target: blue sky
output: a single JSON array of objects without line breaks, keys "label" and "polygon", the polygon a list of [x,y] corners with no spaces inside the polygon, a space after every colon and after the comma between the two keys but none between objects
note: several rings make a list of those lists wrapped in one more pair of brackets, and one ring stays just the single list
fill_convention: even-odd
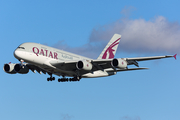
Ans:
[{"label": "blue sky", "polygon": [[[24,1],[22,0],[2,0],[0,3],[0,16],[1,68],[3,68],[4,63],[10,63],[8,62],[19,63],[14,57],[13,52],[17,46],[25,42],[35,42],[48,45],[94,58],[98,57],[104,46],[115,32],[123,35],[116,55],[117,58],[124,57],[151,56],[154,55],[162,55],[180,53],[180,24],[179,7],[180,1],[176,0],[169,0],[135,1],[131,0],[127,1],[111,0],[84,1],[80,0],[72,1],[68,0],[64,1],[54,1],[41,0],[37,1],[29,0]],[[25,75],[18,74],[14,75],[7,74],[1,69],[0,92],[0,119],[7,120],[37,120],[41,119],[46,120],[109,120],[180,120],[180,103],[179,72],[180,70],[179,55],[176,60],[170,58],[161,60],[153,61],[140,62],[140,67],[146,67],[150,68],[149,70],[121,72],[114,76],[103,78],[83,79],[79,82],[58,83],[57,81],[49,82],[45,81],[48,75],[43,75],[35,74],[31,72]]]}]

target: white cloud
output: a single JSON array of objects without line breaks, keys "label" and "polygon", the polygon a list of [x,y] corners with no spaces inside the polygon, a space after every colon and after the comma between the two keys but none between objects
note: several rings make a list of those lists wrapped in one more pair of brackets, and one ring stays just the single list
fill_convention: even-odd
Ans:
[{"label": "white cloud", "polygon": [[75,116],[71,116],[68,114],[61,114],[61,120],[70,120]]},{"label": "white cloud", "polygon": [[143,19],[137,19],[133,20],[125,19],[121,19],[115,22],[108,25],[103,26],[93,30],[90,38],[90,42],[99,41],[99,42],[104,41],[104,40],[108,42],[108,41],[112,36],[115,33],[121,34],[122,38],[120,44],[121,49],[117,49],[119,50],[132,53],[148,53],[157,52],[176,53],[180,53],[180,26],[178,22],[169,22],[166,18],[162,16],[159,16],[155,18],[155,19],[147,21]]},{"label": "white cloud", "polygon": [[102,45],[98,45],[98,43],[94,45],[93,46],[93,42],[85,44],[85,45],[78,47],[71,47],[64,43],[64,41],[60,41],[53,46],[53,47],[63,50],[74,53],[80,55],[82,55],[89,58],[93,58],[95,59],[98,55],[99,54],[100,54],[103,49]]},{"label": "white cloud", "polygon": [[120,119],[121,120],[140,120],[140,117],[139,116],[133,117],[125,116]]},{"label": "white cloud", "polygon": [[178,22],[172,22],[168,21],[165,17],[161,16],[158,16],[153,19],[148,21],[144,19],[136,19],[132,20],[127,18],[123,18],[116,21],[110,24],[98,27],[99,28],[94,28],[91,33],[89,40],[89,42],[81,47],[73,48],[65,44],[62,44],[62,41],[55,45],[55,47],[70,51],[68,52],[71,52],[83,55],[88,57],[95,58],[99,55],[105,46],[109,41],[113,35],[113,34],[117,33],[122,35],[122,38],[120,42],[119,48],[117,52],[123,52],[137,54],[146,54],[150,53],[151,54],[156,53],[161,54],[171,54],[180,53],[180,26]]}]

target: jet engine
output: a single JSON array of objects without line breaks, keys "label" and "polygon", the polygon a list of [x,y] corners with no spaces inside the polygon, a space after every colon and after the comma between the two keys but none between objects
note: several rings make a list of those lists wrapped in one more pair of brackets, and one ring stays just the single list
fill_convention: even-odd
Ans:
[{"label": "jet engine", "polygon": [[86,61],[78,61],[76,65],[76,67],[80,70],[84,70],[88,71],[92,70],[92,66],[93,67],[91,63]]},{"label": "jet engine", "polygon": [[17,73],[23,74],[27,74],[29,72],[29,68],[25,65],[17,64],[15,64],[14,69]]},{"label": "jet engine", "polygon": [[123,69],[127,67],[127,62],[124,60],[120,58],[121,59],[113,59],[111,63],[112,65],[113,66],[117,68]]},{"label": "jet engine", "polygon": [[15,74],[18,73],[14,70],[14,66],[17,64],[4,64],[3,70],[7,73],[11,74]]}]

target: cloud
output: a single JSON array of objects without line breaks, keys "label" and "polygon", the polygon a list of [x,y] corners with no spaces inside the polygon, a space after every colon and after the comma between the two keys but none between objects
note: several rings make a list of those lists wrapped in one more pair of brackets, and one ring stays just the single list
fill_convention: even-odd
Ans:
[{"label": "cloud", "polygon": [[133,117],[125,116],[120,119],[121,120],[141,120],[139,116]]},{"label": "cloud", "polygon": [[[60,41],[53,46],[53,47],[63,50],[77,54],[82,55],[89,58],[94,58],[98,57],[98,56],[101,52],[103,49],[104,46],[105,48],[105,44],[101,45],[103,44],[98,44],[98,42],[94,43],[95,42],[88,43],[82,46],[78,47],[71,47],[66,44],[65,41]],[[102,43],[101,41],[100,43]]]},{"label": "cloud", "polygon": [[130,16],[132,13],[133,12],[137,9],[136,8],[132,6],[125,6],[124,9],[120,12],[123,16],[124,15],[125,18],[131,17]]},{"label": "cloud", "polygon": [[61,120],[70,120],[74,117],[69,115],[69,114],[61,114]]},{"label": "cloud", "polygon": [[121,52],[136,54],[157,54],[171,54],[180,53],[180,24],[177,22],[172,22],[168,21],[165,17],[161,16],[154,17],[154,18],[150,20],[146,20],[142,18],[136,19],[130,19],[126,16],[129,16],[131,11],[135,8],[131,7],[130,10],[124,9],[126,10],[122,10],[121,14],[125,14],[124,17],[112,23],[94,28],[91,33],[89,38],[89,42],[81,47],[78,47],[74,48],[70,47],[62,41],[60,41],[54,46],[57,48],[62,48],[71,52],[90,57],[95,58],[99,55],[105,46],[109,41],[113,35],[113,34],[117,33],[122,35],[122,38],[118,49],[116,53]]},{"label": "cloud", "polygon": [[162,16],[159,16],[151,20],[147,21],[143,19],[138,19],[132,20],[124,18],[117,21],[108,25],[105,25],[93,30],[91,34],[90,41],[90,42],[99,41],[99,42],[103,41],[107,41],[111,38],[114,33],[117,33],[122,35],[122,37],[118,51],[120,50],[125,52],[136,53],[152,53],[156,52],[161,53],[159,52],[174,53],[180,53],[180,26],[178,22],[169,22],[166,18]]}]

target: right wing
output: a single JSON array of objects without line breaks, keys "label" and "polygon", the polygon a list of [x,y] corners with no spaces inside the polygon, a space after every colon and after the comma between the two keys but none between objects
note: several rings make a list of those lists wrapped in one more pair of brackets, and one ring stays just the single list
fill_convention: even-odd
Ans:
[{"label": "right wing", "polygon": [[149,60],[160,59],[165,58],[174,57],[176,60],[176,55],[177,55],[176,53],[173,57],[173,55],[159,56],[146,57],[142,57],[130,58],[126,58],[126,60],[131,60],[142,61]]},{"label": "right wing", "polygon": [[158,59],[167,58],[174,57],[176,59],[177,54],[173,55],[169,55],[163,56],[157,56],[147,57],[143,57],[129,58],[123,58],[127,60],[126,61],[128,62],[128,65],[134,64],[135,66],[139,67],[138,63],[136,62],[140,61],[153,60]]},{"label": "right wing", "polygon": [[[146,69],[148,68],[137,68],[121,69],[115,68],[112,64],[113,59],[98,59],[94,60],[90,60],[88,61],[93,67],[91,71],[103,70],[102,71],[110,69],[114,71],[120,71],[135,70]],[[76,61],[66,61],[52,60],[54,61],[50,61],[50,64],[55,67],[62,70],[69,71],[76,71],[77,69],[77,65],[78,61],[74,60]],[[137,66],[138,67],[139,67],[138,63],[136,62],[141,61],[150,60],[166,58],[172,57],[176,58],[176,55],[172,56],[173,55],[169,55],[165,56],[161,56],[145,57],[129,58],[119,58],[117,59],[121,59],[125,61],[126,63],[127,61],[127,65],[129,65],[133,64]],[[83,73],[85,73],[83,74],[90,72],[88,71],[81,71]]]}]

